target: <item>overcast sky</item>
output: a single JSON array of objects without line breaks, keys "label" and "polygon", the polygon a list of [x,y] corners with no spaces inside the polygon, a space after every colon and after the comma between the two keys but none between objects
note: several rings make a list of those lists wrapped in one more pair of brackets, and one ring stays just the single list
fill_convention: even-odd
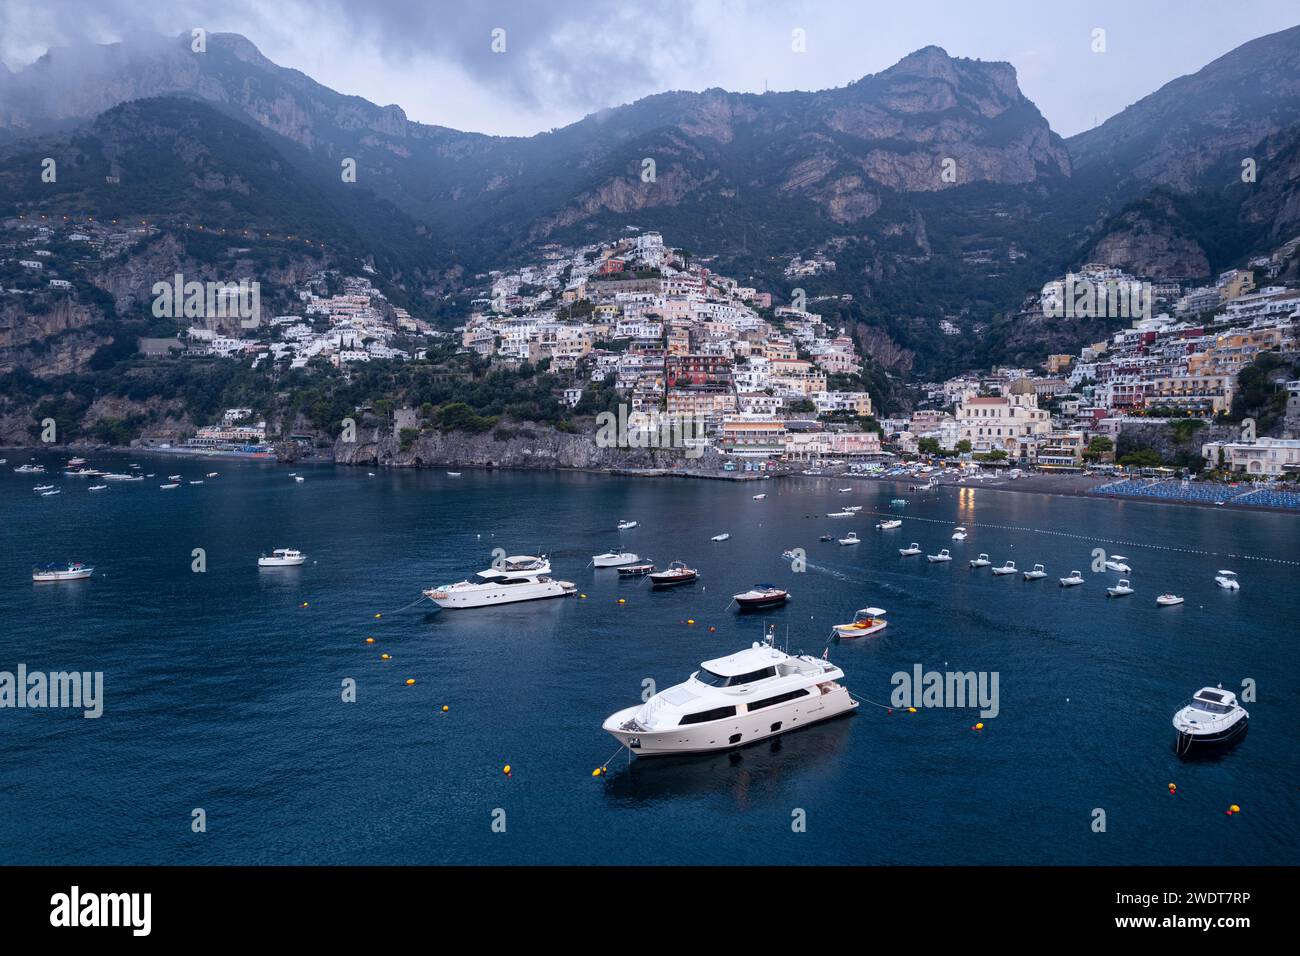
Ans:
[{"label": "overcast sky", "polygon": [[[86,40],[108,43],[140,29],[175,35],[197,27],[246,35],[274,62],[300,70],[333,89],[384,104],[397,103],[413,120],[488,133],[524,135],[573,122],[587,113],[668,89],[790,90],[838,86],[887,67],[916,48],[936,43],[954,56],[1011,62],[1018,71],[1021,88],[1065,137],[1102,121],[1177,76],[1191,72],[1249,39],[1300,23],[1300,6],[1293,0],[1260,0],[1234,6],[1218,0],[1104,0],[1064,5],[1051,0],[676,0],[469,0],[459,3],[413,0],[0,0],[0,61],[17,70],[50,47]],[[505,29],[505,53],[491,52],[493,28]],[[805,31],[806,53],[791,51],[794,29]],[[1093,30],[1105,29],[1105,53],[1093,53]]]}]

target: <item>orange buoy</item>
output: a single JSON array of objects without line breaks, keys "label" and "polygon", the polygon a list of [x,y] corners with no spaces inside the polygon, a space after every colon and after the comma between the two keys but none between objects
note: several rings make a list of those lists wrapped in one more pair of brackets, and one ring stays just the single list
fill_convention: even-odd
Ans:
[{"label": "orange buoy", "polygon": [[406,685],[409,686],[413,685],[417,682],[412,678],[408,678],[406,681]]},{"label": "orange buoy", "polygon": [[372,637],[368,637],[365,639],[365,643],[370,644],[371,644],[375,643],[375,639]]}]

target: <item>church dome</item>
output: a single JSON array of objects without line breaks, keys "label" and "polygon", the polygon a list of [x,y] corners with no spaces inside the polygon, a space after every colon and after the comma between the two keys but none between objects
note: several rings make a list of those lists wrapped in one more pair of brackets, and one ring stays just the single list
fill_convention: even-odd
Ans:
[{"label": "church dome", "polygon": [[1035,395],[1036,391],[1034,386],[1028,378],[1020,378],[1011,384],[1008,394],[1013,395]]}]

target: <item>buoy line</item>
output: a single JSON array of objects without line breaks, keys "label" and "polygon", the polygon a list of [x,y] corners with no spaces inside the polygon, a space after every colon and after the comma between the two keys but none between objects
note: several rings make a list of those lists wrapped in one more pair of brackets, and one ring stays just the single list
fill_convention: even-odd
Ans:
[{"label": "buoy line", "polygon": [[422,593],[421,596],[416,600],[405,606],[394,611],[386,612],[384,613],[392,614],[399,613],[416,605],[426,600],[432,600]]},{"label": "buoy line", "polygon": [[626,745],[621,745],[614,753],[611,757],[607,759],[593,775],[596,776],[602,775],[607,772],[608,765],[626,748]]},{"label": "buoy line", "polygon": [[887,711],[892,712],[895,708],[890,705],[885,705],[867,698],[859,696],[846,689],[846,693],[848,693],[850,697],[862,703],[866,703],[871,704]]},{"label": "buoy line", "polygon": [[[1043,534],[1129,548],[1143,548],[1210,557],[1256,561],[1291,566],[1300,566],[1300,560],[1285,559],[1245,554],[1225,553],[1140,542],[1098,538],[1093,536],[1057,530],[974,522],[967,521],[965,527],[973,527]],[[871,511],[872,515],[939,524],[952,525],[950,520],[901,515],[895,512]]]}]

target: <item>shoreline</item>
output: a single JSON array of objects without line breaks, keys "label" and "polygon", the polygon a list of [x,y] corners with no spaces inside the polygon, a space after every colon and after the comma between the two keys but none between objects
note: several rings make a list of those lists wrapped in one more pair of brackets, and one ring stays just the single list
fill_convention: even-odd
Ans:
[{"label": "shoreline", "polygon": [[[263,454],[201,449],[69,444],[53,446],[79,456],[101,452],[120,454],[155,454],[167,456],[248,461],[299,467],[330,464],[340,467],[365,467],[417,471],[446,469],[497,471],[556,471],[617,477],[666,478],[745,482],[799,478],[862,481],[900,486],[917,484],[914,480],[848,473],[811,476],[796,472],[766,472],[708,473],[688,469],[582,468],[528,468],[516,466],[489,466],[455,463],[427,463],[419,465],[354,465],[327,458],[280,459],[274,452]],[[936,481],[936,488],[979,489],[1020,494],[1033,494],[1097,500],[1127,501],[1162,506],[1176,506],[1300,516],[1300,510],[1228,502],[1221,506],[1202,500],[1159,498],[1139,495],[1098,493],[1094,490],[1116,479],[1076,475],[1029,474],[1018,479],[994,478],[984,481],[975,480],[959,483],[952,479]],[[7,452],[51,452],[51,446],[0,446],[0,458]]]}]

